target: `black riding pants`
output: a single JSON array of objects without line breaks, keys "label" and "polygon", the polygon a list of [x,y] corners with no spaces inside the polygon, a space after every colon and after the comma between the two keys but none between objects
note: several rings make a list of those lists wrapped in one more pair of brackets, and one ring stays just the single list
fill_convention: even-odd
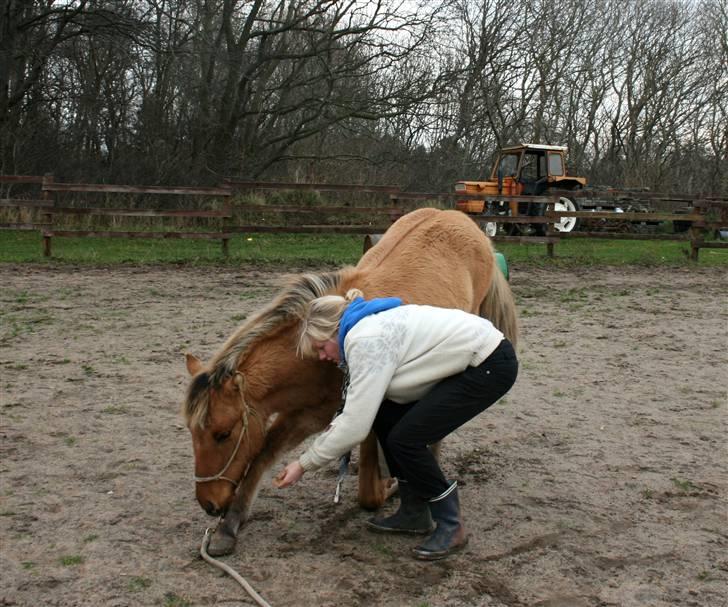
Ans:
[{"label": "black riding pants", "polygon": [[518,363],[514,349],[510,342],[504,339],[495,351],[478,367],[469,367],[463,371],[440,381],[421,400],[407,404],[403,404],[385,400],[380,407],[373,426],[383,451],[392,475],[407,482],[414,493],[427,500],[439,496],[450,486],[428,446],[436,443],[500,399],[514,384],[518,371]]}]

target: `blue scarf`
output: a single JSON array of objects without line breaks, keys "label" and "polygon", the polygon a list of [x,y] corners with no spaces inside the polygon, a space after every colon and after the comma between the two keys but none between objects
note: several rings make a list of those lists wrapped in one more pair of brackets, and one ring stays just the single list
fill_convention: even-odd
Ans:
[{"label": "blue scarf", "polygon": [[340,358],[340,364],[345,362],[344,340],[349,331],[362,319],[367,316],[375,314],[402,305],[402,301],[399,297],[378,298],[368,301],[361,297],[358,297],[351,302],[345,310],[341,319],[339,328],[338,339]]}]

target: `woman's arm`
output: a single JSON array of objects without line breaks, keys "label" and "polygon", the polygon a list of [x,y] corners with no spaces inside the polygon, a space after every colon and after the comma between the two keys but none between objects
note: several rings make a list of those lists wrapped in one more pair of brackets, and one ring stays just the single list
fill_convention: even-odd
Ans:
[{"label": "woman's arm", "polygon": [[343,411],[315,441],[307,451],[298,459],[304,470],[316,469],[340,457],[366,438],[371,428],[392,377],[397,369],[394,357],[390,357],[387,365],[380,355],[382,345],[380,336],[356,339],[347,352],[350,375],[350,381]]}]

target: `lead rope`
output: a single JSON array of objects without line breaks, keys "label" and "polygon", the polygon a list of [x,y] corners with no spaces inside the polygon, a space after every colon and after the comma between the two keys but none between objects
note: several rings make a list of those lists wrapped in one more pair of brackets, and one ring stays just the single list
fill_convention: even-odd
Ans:
[{"label": "lead rope", "polygon": [[236,571],[226,564],[210,556],[207,551],[210,540],[211,533],[211,529],[207,528],[201,544],[200,554],[203,559],[210,564],[220,569],[235,579],[255,602],[261,607],[271,607],[271,605],[262,598],[243,577],[239,575]]},{"label": "lead rope", "polygon": [[[351,458],[351,450],[340,457],[339,462],[339,471],[333,501],[336,504],[340,503],[341,497],[341,490],[344,479],[348,473],[348,469]],[[341,363],[338,367],[344,372],[344,377],[342,385],[341,398],[341,404],[334,417],[334,419],[343,412],[350,381],[350,375],[348,365]]]},{"label": "lead rope", "polygon": [[[271,605],[257,593],[247,581],[228,565],[210,556],[207,550],[209,545],[211,533],[214,529],[207,528],[203,538],[200,550],[200,554],[203,559],[210,564],[220,569],[235,579],[255,602],[261,607],[271,607]],[[335,503],[339,503],[341,486],[348,471],[348,466],[352,452],[349,452],[340,457],[340,470],[334,500]],[[336,414],[335,417],[339,415],[343,411],[350,380],[349,371],[347,366],[343,365],[341,367],[344,374],[344,379],[342,387],[341,401],[341,405]],[[243,423],[246,430],[248,421],[247,416],[247,407],[244,408],[245,413]],[[236,384],[237,382],[242,392],[242,376],[239,381],[236,376]]]},{"label": "lead rope", "polygon": [[[272,607],[252,587],[247,581],[228,565],[212,557],[208,554],[208,550],[211,534],[215,529],[207,528],[204,535],[200,549],[200,554],[203,559],[210,564],[220,569],[235,579],[255,602],[261,607]],[[234,380],[239,390],[241,395],[243,411],[242,416],[242,426],[237,445],[230,459],[223,470],[215,477],[196,479],[200,482],[219,479],[229,480],[237,487],[238,484],[222,475],[230,464],[236,454],[241,441],[244,434],[247,433],[249,420],[248,419],[249,409],[246,405],[243,395],[244,379],[241,373],[236,373]],[[218,525],[223,518],[219,518]],[[257,415],[257,410],[253,412]]]}]

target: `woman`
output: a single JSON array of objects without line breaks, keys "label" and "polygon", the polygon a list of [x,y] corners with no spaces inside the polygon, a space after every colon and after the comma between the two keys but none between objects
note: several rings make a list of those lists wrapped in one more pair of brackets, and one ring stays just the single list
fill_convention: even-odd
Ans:
[{"label": "woman", "polygon": [[424,560],[440,559],[465,546],[467,538],[461,519],[456,482],[447,481],[429,447],[486,409],[504,395],[515,382],[519,365],[512,345],[488,320],[459,310],[417,305],[402,305],[400,298],[363,299],[361,291],[352,288],[344,297],[333,295],[317,298],[311,302],[301,323],[298,350],[300,356],[315,356],[348,369],[349,381],[343,411],[298,460],[291,463],[276,477],[275,486],[282,488],[295,484],[306,471],[314,470],[334,461],[364,439],[373,427],[392,475],[398,479],[401,504],[395,515],[370,520],[368,524],[372,530],[394,533],[431,534],[414,552],[415,557]]}]

